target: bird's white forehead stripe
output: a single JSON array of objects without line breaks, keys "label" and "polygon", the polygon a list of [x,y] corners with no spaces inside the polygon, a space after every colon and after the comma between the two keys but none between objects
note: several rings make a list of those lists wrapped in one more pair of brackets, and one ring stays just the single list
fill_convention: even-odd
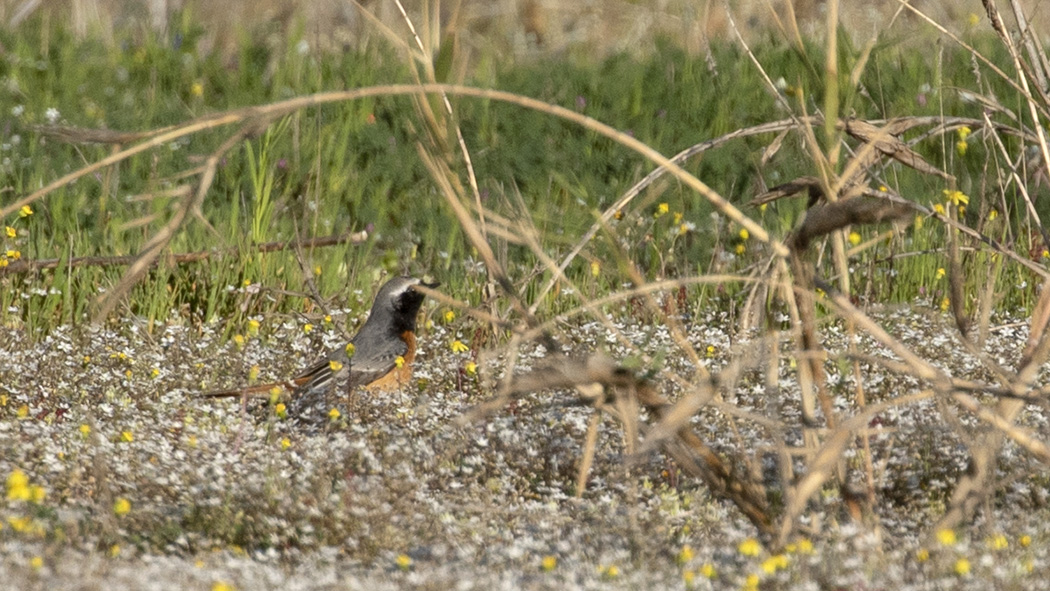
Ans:
[{"label": "bird's white forehead stripe", "polygon": [[395,291],[392,291],[390,295],[393,297],[397,297],[419,283],[419,279],[414,279],[412,280],[406,281],[403,285],[399,286]]}]

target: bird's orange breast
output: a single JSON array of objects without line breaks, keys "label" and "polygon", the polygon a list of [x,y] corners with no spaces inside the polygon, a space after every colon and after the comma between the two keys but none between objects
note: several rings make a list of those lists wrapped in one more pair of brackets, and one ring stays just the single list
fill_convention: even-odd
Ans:
[{"label": "bird's orange breast", "polygon": [[407,350],[403,357],[404,363],[399,367],[395,366],[386,374],[364,386],[365,389],[371,392],[386,392],[398,389],[411,382],[412,374],[412,365],[416,351],[416,338],[413,331],[405,331],[400,336],[407,346]]}]

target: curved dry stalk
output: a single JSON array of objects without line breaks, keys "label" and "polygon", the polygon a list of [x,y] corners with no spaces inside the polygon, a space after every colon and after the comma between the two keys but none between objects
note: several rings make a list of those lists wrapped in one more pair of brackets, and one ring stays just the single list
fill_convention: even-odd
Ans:
[{"label": "curved dry stalk", "polygon": [[1026,99],[1030,101],[1033,97],[1019,84],[975,48],[968,44],[935,20],[923,12],[908,0],[897,0],[901,7],[910,11],[935,29],[942,35],[947,37],[971,54],[976,59],[991,70],[1005,82],[1010,85]]},{"label": "curved dry stalk", "polygon": [[824,282],[818,280],[816,285],[826,292],[828,302],[832,304],[839,316],[849,319],[857,324],[860,328],[901,359],[912,370],[912,374],[918,378],[931,383],[936,390],[941,391],[950,391],[950,377],[940,369],[913,353],[909,348],[892,336],[870,318],[851,303],[848,297],[834,290]]},{"label": "curved dry stalk", "polygon": [[872,418],[880,412],[892,407],[909,404],[930,398],[935,395],[935,390],[926,390],[879,403],[866,406],[861,411],[842,422],[828,433],[812,460],[807,465],[807,470],[798,483],[787,488],[785,492],[787,499],[777,532],[777,546],[782,546],[787,543],[795,529],[795,522],[805,509],[812,496],[818,492],[837,467],[844,451],[860,430],[865,429]]},{"label": "curved dry stalk", "polygon": [[237,145],[250,131],[250,126],[246,126],[223,142],[207,159],[196,192],[188,193],[169,221],[158,232],[154,234],[140,252],[137,258],[129,267],[116,285],[98,298],[98,309],[93,316],[93,322],[99,322],[107,317],[117,304],[146,273],[155,262],[190,213],[199,208],[213,181],[215,172],[223,155]]},{"label": "curved dry stalk", "polygon": [[[541,390],[574,388],[578,393],[576,403],[599,407],[621,422],[627,451],[633,454],[639,437],[649,438],[650,429],[643,430],[644,420],[639,413],[639,407],[644,408],[659,422],[671,408],[670,403],[658,394],[648,382],[634,376],[632,372],[619,366],[611,359],[602,355],[593,355],[583,359],[562,358],[549,361],[545,366],[514,377],[501,403],[527,393]],[[702,480],[716,496],[730,500],[764,537],[774,535],[773,519],[763,489],[759,483],[739,475],[687,426],[679,430],[675,437],[663,441],[663,450],[674,459],[685,472]],[[462,421],[472,421],[496,409],[491,404],[487,404],[463,416]]]},{"label": "curved dry stalk", "polygon": [[56,190],[92,173],[141,153],[188,135],[201,131],[220,127],[244,121],[247,117],[246,109],[203,117],[175,128],[167,127],[162,129],[168,130],[153,136],[149,139],[126,149],[114,153],[90,165],[67,174],[7,206],[0,209],[0,218],[6,217],[23,206],[32,203]]},{"label": "curved dry stalk", "polygon": [[1011,34],[1007,31],[1000,14],[994,3],[988,0],[981,0],[996,32],[1010,54],[1015,70],[1021,94],[1024,98],[1033,122],[1038,139],[1037,143],[1045,165],[1050,167],[1050,149],[1047,144],[1047,140],[1043,127],[1039,123],[1041,119],[1048,116],[1047,107],[1047,97],[1042,87],[1038,89],[1044,104],[1038,105],[1030,90],[1026,72],[1030,71],[1022,60],[1014,43]]},{"label": "curved dry stalk", "polygon": [[[997,148],[1004,159],[1008,163],[1010,172],[1010,178],[1023,199],[1029,220],[1034,220],[1037,228],[1045,243],[1050,245],[1050,236],[1042,223],[1030,194],[1029,193],[1026,184],[1016,170],[1017,166],[1011,163],[1006,146],[1003,143],[1001,138],[996,134],[990,134]],[[986,122],[990,122],[989,116],[985,112],[984,117]]]},{"label": "curved dry stalk", "polygon": [[[560,276],[583,249],[614,216],[619,211],[625,207],[654,182],[671,170],[661,164],[627,190],[623,195],[601,213],[598,219],[584,234],[557,266]],[[675,164],[680,164],[699,154],[733,140],[769,133],[780,132],[792,129],[795,125],[795,119],[788,119],[758,125],[733,131],[722,136],[696,144],[674,155],[670,160]],[[539,302],[553,287],[557,278],[553,277],[540,292]],[[815,119],[808,123],[815,124]]]}]

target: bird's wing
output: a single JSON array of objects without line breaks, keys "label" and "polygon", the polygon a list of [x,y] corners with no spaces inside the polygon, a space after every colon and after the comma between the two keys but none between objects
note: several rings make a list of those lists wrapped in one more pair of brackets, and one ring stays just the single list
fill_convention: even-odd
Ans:
[{"label": "bird's wing", "polygon": [[[395,368],[397,357],[408,354],[408,346],[402,339],[393,339],[380,349],[360,347],[353,357],[348,357],[343,349],[338,349],[308,368],[292,381],[299,385],[296,394],[327,389],[336,381],[341,389],[351,389],[361,386],[365,386],[388,373]],[[340,368],[333,371],[333,367]]]}]

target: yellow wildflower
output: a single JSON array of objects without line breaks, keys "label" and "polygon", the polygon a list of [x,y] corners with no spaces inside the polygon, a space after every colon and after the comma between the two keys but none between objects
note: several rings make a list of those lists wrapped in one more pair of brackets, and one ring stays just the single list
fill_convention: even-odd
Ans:
[{"label": "yellow wildflower", "polygon": [[593,277],[597,277],[600,275],[601,267],[600,263],[597,261],[592,261],[590,264],[590,270]]},{"label": "yellow wildflower", "polygon": [[467,374],[472,376],[477,374],[477,364],[473,361],[469,361],[465,364],[464,369]]},{"label": "yellow wildflower", "polygon": [[936,532],[936,537],[939,543],[944,546],[952,546],[958,541],[955,532],[950,529],[941,529]]},{"label": "yellow wildflower", "polygon": [[695,554],[691,546],[687,544],[683,546],[677,556],[677,562],[680,564],[685,564],[689,562],[694,558]]},{"label": "yellow wildflower", "polygon": [[934,203],[933,209],[935,213],[941,215],[945,215],[946,211],[943,205],[939,203],[935,204]]},{"label": "yellow wildflower", "polygon": [[395,560],[396,565],[402,570],[406,570],[410,569],[413,563],[412,559],[407,555],[402,553],[397,556]]},{"label": "yellow wildflower", "polygon": [[195,81],[190,88],[190,92],[191,96],[199,98],[203,95],[204,89],[203,84],[199,81]]},{"label": "yellow wildflower", "polygon": [[457,339],[450,344],[450,348],[452,352],[457,353],[461,353],[469,351],[469,347],[461,341]]},{"label": "yellow wildflower", "polygon": [[620,569],[615,565],[609,565],[607,566],[600,566],[599,569],[603,578],[608,580],[617,578],[620,574]]},{"label": "yellow wildflower", "polygon": [[308,323],[303,326],[303,329],[304,333],[308,334],[312,332],[314,328],[313,324],[309,323]]},{"label": "yellow wildflower", "polygon": [[807,538],[802,538],[797,542],[798,552],[799,554],[808,555],[812,555],[814,551],[813,543]]},{"label": "yellow wildflower", "polygon": [[129,500],[120,496],[114,503],[113,507],[113,511],[116,515],[121,516],[125,515],[130,512],[131,508],[131,504]]},{"label": "yellow wildflower", "polygon": [[745,253],[746,251],[746,246],[742,243],[738,244],[737,244],[734,250],[737,255],[741,255]]},{"label": "yellow wildflower", "polygon": [[956,143],[956,148],[957,152],[960,156],[964,156],[968,147],[967,138],[972,132],[970,128],[965,125],[957,130],[958,141]]},{"label": "yellow wildflower", "polygon": [[657,210],[654,214],[654,218],[658,218],[668,213],[669,211],[669,203],[663,202],[658,205]]},{"label": "yellow wildflower", "polygon": [[154,379],[158,377],[160,375],[160,371],[159,368],[153,367],[155,368],[152,368],[150,373],[150,377]]},{"label": "yellow wildflower", "polygon": [[86,424],[80,424],[79,431],[83,437],[87,437],[90,435],[91,429],[90,425]]},{"label": "yellow wildflower", "polygon": [[291,442],[289,438],[285,437],[281,439],[280,444],[282,449],[287,449],[291,447]]},{"label": "yellow wildflower", "polygon": [[748,231],[746,228],[742,228],[739,232],[738,234],[741,240],[745,241],[748,240],[750,236]]},{"label": "yellow wildflower", "polygon": [[33,556],[30,561],[30,566],[35,570],[40,570],[43,566],[43,558],[39,556]]},{"label": "yellow wildflower", "polygon": [[257,380],[259,376],[261,371],[259,365],[253,365],[249,371],[248,378],[251,383]]},{"label": "yellow wildflower", "polygon": [[945,276],[946,272],[944,268],[938,268],[935,275],[935,279],[938,280],[942,279]]},{"label": "yellow wildflower", "polygon": [[337,408],[333,408],[328,412],[328,416],[331,421],[337,421],[341,416],[340,412]]},{"label": "yellow wildflower", "polygon": [[544,572],[548,572],[552,571],[556,568],[557,564],[557,558],[552,555],[545,555],[541,561],[541,568]]},{"label": "yellow wildflower", "polygon": [[7,521],[15,532],[21,533],[30,531],[34,525],[31,517],[26,516],[20,517],[14,517],[8,516]]},{"label": "yellow wildflower", "polygon": [[861,242],[861,236],[858,232],[854,231],[849,233],[848,239],[850,243],[855,246]]},{"label": "yellow wildflower", "polygon": [[961,204],[966,206],[969,202],[969,198],[962,192],[958,190],[950,190],[946,189],[942,191],[948,201],[957,206]]},{"label": "yellow wildflower", "polygon": [[717,572],[714,566],[710,563],[704,563],[700,568],[700,574],[706,578],[711,579],[715,578],[717,576]]},{"label": "yellow wildflower", "polygon": [[739,553],[745,556],[756,556],[761,552],[762,548],[759,542],[753,538],[749,538],[739,543],[738,548]]},{"label": "yellow wildflower", "polygon": [[1026,534],[1020,537],[1018,542],[1021,547],[1027,548],[1031,543],[1031,537]]},{"label": "yellow wildflower", "polygon": [[396,369],[400,369],[403,368],[406,362],[406,361],[403,356],[399,355],[394,360]]},{"label": "yellow wildflower", "polygon": [[916,551],[915,555],[917,562],[925,562],[929,559],[930,555],[929,556],[929,551],[924,548],[920,548],[920,549]]},{"label": "yellow wildflower", "polygon": [[19,215],[23,218],[31,216],[34,213],[31,207],[27,204],[21,207],[19,211]]},{"label": "yellow wildflower", "polygon": [[344,364],[336,360],[331,360],[329,363],[330,370],[333,372],[337,372],[341,370],[344,366]]},{"label": "yellow wildflower", "polygon": [[26,474],[21,469],[15,469],[8,477],[6,481],[7,499],[12,500],[18,500],[29,501],[31,494],[29,487],[29,480]]},{"label": "yellow wildflower", "polygon": [[250,319],[248,322],[248,333],[251,335],[255,335],[259,332],[260,326],[260,322],[255,319]]},{"label": "yellow wildflower", "polygon": [[950,301],[948,297],[944,297],[946,298],[943,298],[940,304],[940,308],[942,311],[946,311],[949,309],[950,305]]},{"label": "yellow wildflower", "polygon": [[16,229],[10,226],[5,226],[5,228],[6,234],[8,238],[15,238],[17,235]]},{"label": "yellow wildflower", "polygon": [[348,343],[345,348],[345,352],[348,358],[352,358],[354,355],[356,350],[354,344],[352,343]]},{"label": "yellow wildflower", "polygon": [[954,570],[957,574],[961,576],[965,576],[970,573],[971,567],[969,560],[963,557],[958,559],[955,563]]},{"label": "yellow wildflower", "polygon": [[444,312],[443,318],[446,323],[450,323],[454,321],[456,317],[455,311],[450,309]]},{"label": "yellow wildflower", "polygon": [[133,432],[130,430],[126,430],[121,433],[121,441],[131,443],[134,439]]},{"label": "yellow wildflower", "polygon": [[768,574],[773,574],[777,571],[787,568],[789,561],[786,555],[782,554],[777,554],[766,559],[761,566],[762,570]]},{"label": "yellow wildflower", "polygon": [[990,549],[995,550],[1002,550],[1008,548],[1009,544],[1008,540],[1005,535],[1000,533],[994,536],[988,540],[988,545]]},{"label": "yellow wildflower", "polygon": [[211,586],[211,591],[236,591],[235,587],[229,584],[222,581],[217,581]]},{"label": "yellow wildflower", "polygon": [[278,403],[274,408],[276,416],[282,419],[287,418],[287,411],[285,403]]}]

